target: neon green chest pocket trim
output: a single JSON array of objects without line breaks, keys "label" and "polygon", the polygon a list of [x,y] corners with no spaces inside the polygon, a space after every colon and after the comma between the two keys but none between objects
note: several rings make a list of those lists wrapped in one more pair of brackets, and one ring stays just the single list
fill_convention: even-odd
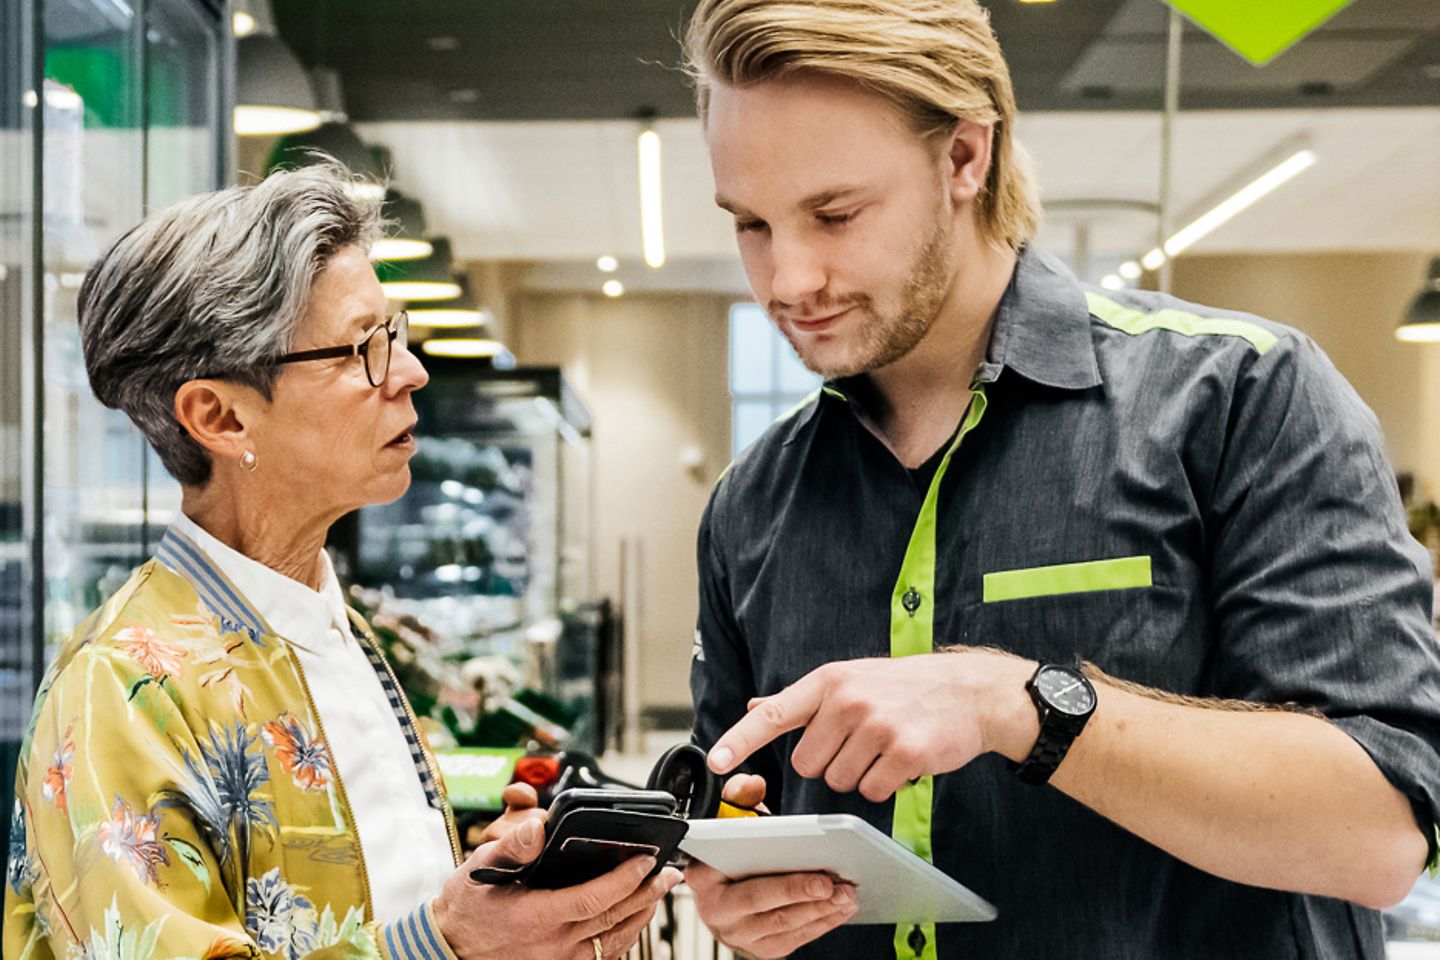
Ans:
[{"label": "neon green chest pocket trim", "polygon": [[983,579],[983,602],[988,603],[1099,591],[1152,587],[1152,562],[1149,556],[1128,557],[986,573]]}]

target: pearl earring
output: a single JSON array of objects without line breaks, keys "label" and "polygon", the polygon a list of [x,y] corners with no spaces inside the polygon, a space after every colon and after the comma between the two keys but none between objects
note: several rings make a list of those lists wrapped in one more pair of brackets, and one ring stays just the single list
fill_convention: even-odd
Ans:
[{"label": "pearl earring", "polygon": [[247,450],[243,452],[240,458],[240,465],[248,472],[255,472],[259,461],[253,452]]}]

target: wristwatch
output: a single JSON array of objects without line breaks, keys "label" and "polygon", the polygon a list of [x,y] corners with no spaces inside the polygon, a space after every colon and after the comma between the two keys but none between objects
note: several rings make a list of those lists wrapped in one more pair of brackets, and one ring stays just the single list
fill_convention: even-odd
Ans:
[{"label": "wristwatch", "polygon": [[1048,781],[1095,710],[1097,700],[1094,688],[1082,672],[1077,659],[1075,664],[1041,663],[1025,687],[1036,707],[1039,715],[1040,734],[1030,754],[1015,770],[1016,775],[1025,783],[1040,784]]}]

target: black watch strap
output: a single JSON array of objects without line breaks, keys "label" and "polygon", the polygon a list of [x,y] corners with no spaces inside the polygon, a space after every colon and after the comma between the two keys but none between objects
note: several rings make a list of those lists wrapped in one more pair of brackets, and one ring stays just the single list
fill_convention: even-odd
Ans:
[{"label": "black watch strap", "polygon": [[[1040,664],[1026,687],[1038,711],[1039,735],[1029,755],[1015,768],[1015,774],[1023,783],[1040,784],[1047,783],[1094,712],[1095,701],[1093,687],[1084,675],[1082,664],[1078,656],[1074,664]],[[1090,709],[1082,714],[1068,713],[1053,707],[1042,690],[1041,677],[1047,672],[1060,672],[1077,679],[1089,692]]]},{"label": "black watch strap", "polygon": [[[1030,754],[1015,770],[1016,776],[1023,782],[1033,784],[1042,784],[1047,782],[1063,760],[1078,733],[1077,729],[1060,732],[1052,722],[1047,730],[1047,723],[1042,719],[1040,734]],[[1053,711],[1050,716],[1054,717]]]}]

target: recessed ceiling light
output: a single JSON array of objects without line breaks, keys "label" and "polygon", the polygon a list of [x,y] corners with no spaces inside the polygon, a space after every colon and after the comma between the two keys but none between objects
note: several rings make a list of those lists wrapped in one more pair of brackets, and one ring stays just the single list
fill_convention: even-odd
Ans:
[{"label": "recessed ceiling light", "polygon": [[257,25],[254,17],[248,12],[241,10],[236,10],[232,17],[232,31],[237,38],[248,36],[254,32]]},{"label": "recessed ceiling light", "polygon": [[614,298],[622,296],[626,290],[623,285],[619,280],[613,279],[605,281],[602,285],[602,291],[607,297]]},{"label": "recessed ceiling light", "polygon": [[478,90],[471,88],[460,88],[449,91],[448,96],[451,102],[461,104],[470,104],[478,102],[480,95]]},{"label": "recessed ceiling light", "polygon": [[599,271],[607,273],[615,272],[618,268],[618,262],[617,258],[611,255],[603,255],[597,258],[596,266]]},{"label": "recessed ceiling light", "polygon": [[504,346],[499,341],[485,338],[434,338],[425,340],[420,347],[427,355],[442,357],[475,358],[493,357],[505,350]]},{"label": "recessed ceiling light", "polygon": [[460,41],[454,36],[443,35],[427,38],[426,43],[428,48],[433,51],[440,52],[449,52],[457,50],[460,46]]}]

